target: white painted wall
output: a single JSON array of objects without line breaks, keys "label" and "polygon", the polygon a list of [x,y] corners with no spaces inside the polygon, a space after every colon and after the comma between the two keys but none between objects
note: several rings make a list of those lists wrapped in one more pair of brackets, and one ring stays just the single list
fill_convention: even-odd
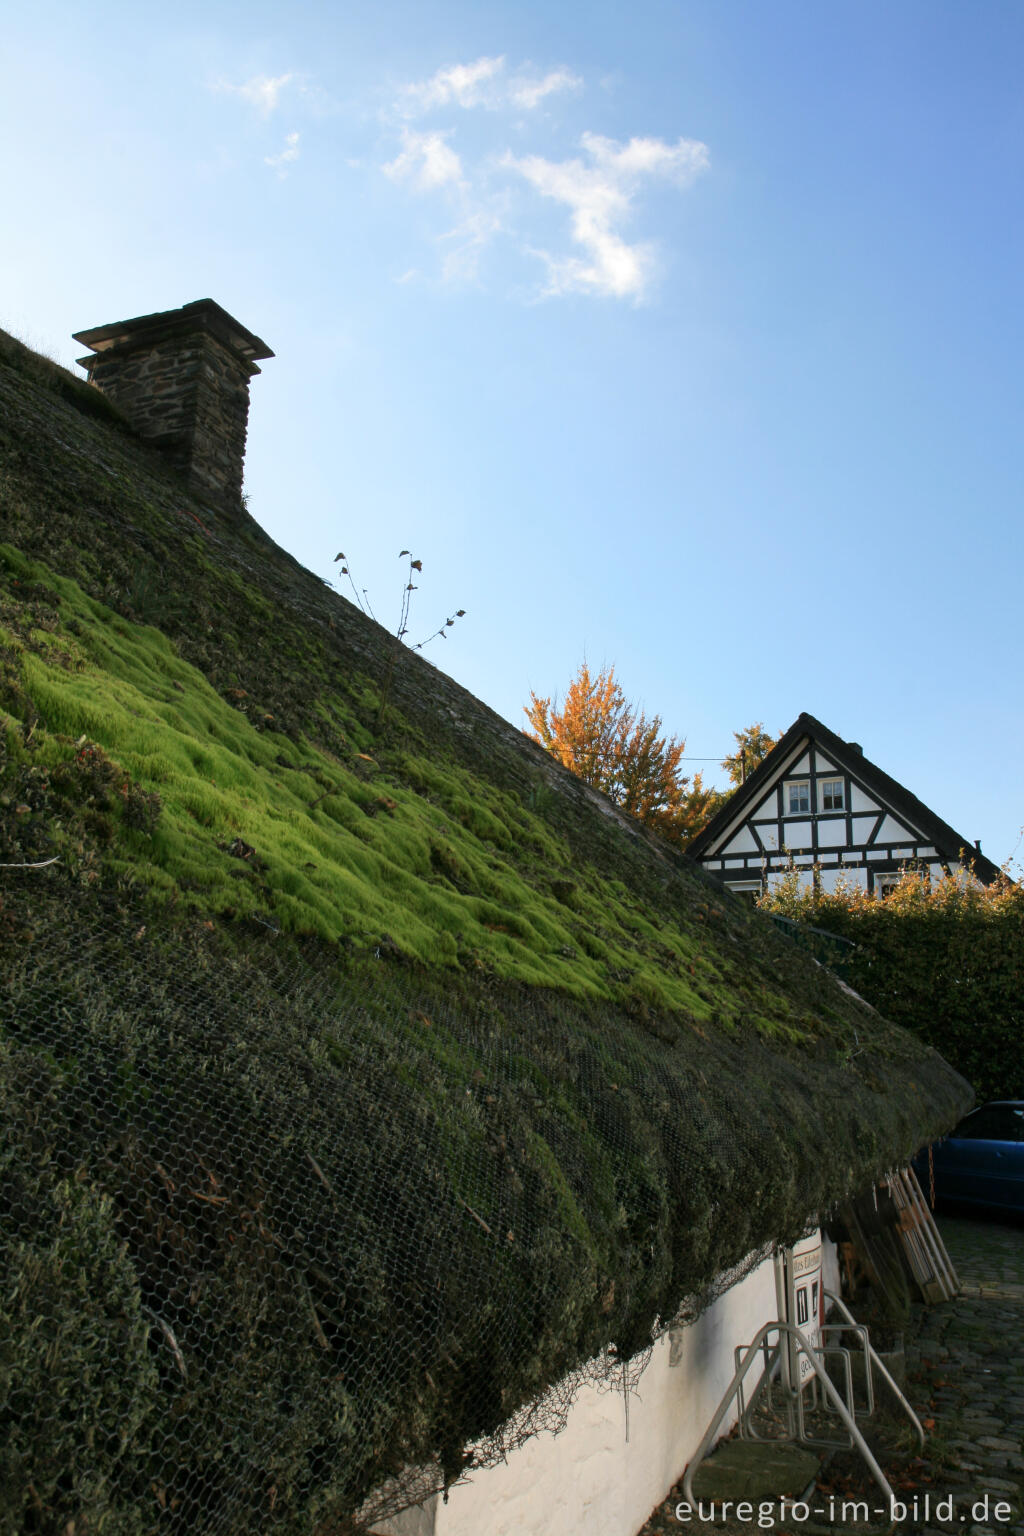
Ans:
[{"label": "white painted wall", "polygon": [[[813,889],[814,879],[814,873],[812,868],[803,868],[798,871],[797,882],[797,891],[801,892]],[[766,884],[769,891],[774,891],[782,885],[786,878],[787,869],[772,870],[767,876]]]},{"label": "white painted wall", "polygon": [[435,1497],[422,1507],[380,1525],[381,1536],[633,1536],[675,1484],[702,1437],[734,1372],[733,1348],[751,1341],[762,1324],[776,1315],[774,1271],[770,1258],[717,1300],[694,1324],[658,1341],[636,1395],[630,1396],[628,1443],[622,1395],[586,1387],[574,1403],[565,1429],[558,1436],[540,1435],[516,1450],[506,1463],[482,1471],[450,1491],[447,1505]]},{"label": "white painted wall", "polygon": [[881,808],[876,801],[862,790],[855,784],[851,784],[851,808],[854,812],[861,811],[877,811]]},{"label": "white painted wall", "polygon": [[724,847],[721,851],[728,854],[755,853],[760,851],[752,833],[747,826],[743,826],[739,830]]},{"label": "white painted wall", "polygon": [[856,887],[865,891],[867,887],[867,875],[865,869],[848,865],[838,869],[826,869],[820,871],[820,879],[821,889],[827,893],[832,893],[842,887],[849,889]]},{"label": "white painted wall", "polygon": [[901,842],[913,837],[904,825],[887,813],[884,817],[877,835],[877,841],[891,844]]},{"label": "white painted wall", "polygon": [[843,847],[846,843],[846,823],[845,818],[823,819],[818,822],[817,833],[819,848],[832,847]]}]

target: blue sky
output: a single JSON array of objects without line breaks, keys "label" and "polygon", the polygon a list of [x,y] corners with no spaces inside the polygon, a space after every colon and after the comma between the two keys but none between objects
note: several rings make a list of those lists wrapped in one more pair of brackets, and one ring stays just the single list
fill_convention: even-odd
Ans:
[{"label": "blue sky", "polygon": [[4,18],[0,107],[0,323],[68,364],[80,353],[71,331],[212,296],[277,352],[253,382],[246,480],[253,513],[273,536],[326,579],[343,548],[382,621],[397,619],[405,546],[425,563],[411,623],[427,634],[459,605],[468,616],[426,654],[517,725],[529,694],[563,691],[581,660],[615,664],[621,684],[699,757],[719,758],[752,720],[780,730],[806,709],[851,740],[999,863],[1015,851],[1024,819],[1020,588],[1024,8],[1017,3],[784,3],[395,3],[54,4],[41,0]]}]

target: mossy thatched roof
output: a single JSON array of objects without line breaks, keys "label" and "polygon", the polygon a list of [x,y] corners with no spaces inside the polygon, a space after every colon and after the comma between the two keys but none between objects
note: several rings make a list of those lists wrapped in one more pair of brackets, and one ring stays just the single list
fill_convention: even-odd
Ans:
[{"label": "mossy thatched roof", "polygon": [[44,869],[1,869],[0,1242],[13,1284],[0,1297],[0,1377],[7,1376],[0,1531],[58,1531],[72,1518],[127,1534],[159,1517],[174,1530],[328,1530],[403,1466],[435,1464],[439,1483],[456,1475],[472,1442],[535,1428],[528,1404],[610,1344],[629,1357],[690,1297],[692,1310],[728,1269],[905,1158],[959,1117],[971,1093],[938,1056],[864,1007],[769,925],[551,761],[536,745],[420,657],[403,650],[380,718],[393,638],[272,543],[243,512],[234,520],[198,504],[96,393],[0,334],[0,865],[47,863]]}]

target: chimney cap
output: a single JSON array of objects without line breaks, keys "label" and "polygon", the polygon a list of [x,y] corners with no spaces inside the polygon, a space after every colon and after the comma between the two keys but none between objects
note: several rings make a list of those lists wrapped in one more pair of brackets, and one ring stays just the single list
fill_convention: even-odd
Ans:
[{"label": "chimney cap", "polygon": [[257,359],[271,358],[275,355],[260,338],[248,330],[212,299],[204,298],[187,304],[178,309],[155,313],[84,330],[74,334],[74,339],[81,342],[97,354],[118,346],[151,344],[174,334],[207,329],[251,365]]}]

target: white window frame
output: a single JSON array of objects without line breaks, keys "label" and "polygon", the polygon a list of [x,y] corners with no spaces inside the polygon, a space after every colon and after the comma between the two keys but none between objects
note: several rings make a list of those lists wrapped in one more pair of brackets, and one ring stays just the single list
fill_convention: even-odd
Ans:
[{"label": "white window frame", "polygon": [[[812,814],[811,784],[809,778],[797,778],[784,781],[783,788],[784,803],[783,808],[783,817],[807,816]],[[799,809],[792,809],[790,802],[791,796],[790,791],[801,788],[806,794],[806,807]]]},{"label": "white window frame", "polygon": [[883,897],[883,887],[895,888],[908,873],[914,876],[924,883],[930,882],[930,870],[916,861],[908,861],[895,870],[874,870],[873,894]]},{"label": "white window frame", "polygon": [[[819,803],[819,811],[827,813],[834,813],[844,812],[848,809],[845,780],[841,775],[831,778],[820,778],[817,783]],[[826,807],[824,803],[827,788],[839,786],[841,804]]]}]

